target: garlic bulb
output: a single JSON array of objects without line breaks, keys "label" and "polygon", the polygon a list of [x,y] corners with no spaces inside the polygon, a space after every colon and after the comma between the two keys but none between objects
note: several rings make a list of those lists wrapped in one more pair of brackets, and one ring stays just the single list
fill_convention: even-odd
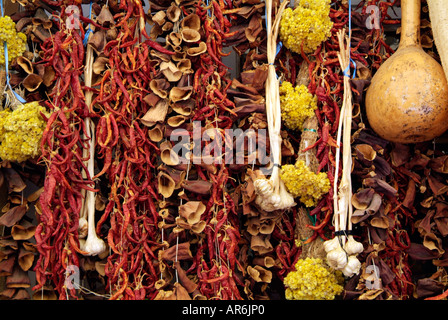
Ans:
[{"label": "garlic bulb", "polygon": [[360,262],[356,257],[355,255],[352,255],[348,257],[348,260],[345,266],[342,270],[344,276],[349,277],[359,273],[361,267],[361,263]]},{"label": "garlic bulb", "polygon": [[81,239],[85,238],[87,236],[88,232],[88,223],[86,218],[85,217],[81,217],[79,220],[78,231],[78,237]]},{"label": "garlic bulb", "polygon": [[87,238],[80,249],[88,253],[86,255],[92,256],[97,255],[103,253],[106,249],[106,245],[104,241],[97,236],[95,228],[95,197],[93,192],[88,191],[86,197],[86,202],[88,206],[87,208],[88,212],[88,233]]},{"label": "garlic bulb", "polygon": [[340,245],[337,237],[334,237],[333,239],[325,241],[323,244],[324,248],[327,253],[338,248]]},{"label": "garlic bulb", "polygon": [[327,262],[329,266],[337,270],[341,270],[342,269],[346,266],[347,262],[347,255],[341,246],[339,245],[337,248],[327,253]]},{"label": "garlic bulb", "polygon": [[344,244],[344,248],[348,256],[354,255],[355,256],[360,253],[363,252],[364,248],[362,244],[354,239],[352,235],[349,235],[348,238],[347,242]]},{"label": "garlic bulb", "polygon": [[277,188],[278,192],[275,192],[275,189],[273,185],[273,181],[269,179],[256,179],[254,182],[254,187],[257,194],[255,202],[259,207],[265,211],[270,212],[277,210],[281,210],[289,208],[295,205],[294,199],[291,194],[288,193],[282,181],[279,181]]}]

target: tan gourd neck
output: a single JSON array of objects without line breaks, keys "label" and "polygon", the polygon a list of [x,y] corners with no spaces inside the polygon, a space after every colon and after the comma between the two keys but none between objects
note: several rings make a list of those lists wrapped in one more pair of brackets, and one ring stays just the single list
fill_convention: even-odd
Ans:
[{"label": "tan gourd neck", "polygon": [[402,17],[401,28],[401,37],[400,41],[399,48],[402,48],[410,46],[420,46],[420,20],[421,0],[401,0],[401,13]]}]

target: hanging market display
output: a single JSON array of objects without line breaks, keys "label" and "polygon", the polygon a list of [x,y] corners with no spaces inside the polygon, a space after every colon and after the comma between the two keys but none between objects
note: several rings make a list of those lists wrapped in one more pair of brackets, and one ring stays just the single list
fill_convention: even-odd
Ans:
[{"label": "hanging market display", "polygon": [[448,95],[446,54],[448,6],[443,0],[96,0],[1,0],[0,37],[0,299],[25,300],[407,300],[448,298],[448,158],[447,151]]}]

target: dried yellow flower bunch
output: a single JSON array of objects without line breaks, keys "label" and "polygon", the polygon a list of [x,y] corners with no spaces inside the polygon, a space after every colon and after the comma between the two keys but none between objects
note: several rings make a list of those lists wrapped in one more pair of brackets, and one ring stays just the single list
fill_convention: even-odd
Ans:
[{"label": "dried yellow flower bunch", "polygon": [[304,53],[311,53],[315,51],[317,47],[331,35],[331,31],[333,24],[329,16],[330,10],[330,0],[299,0],[295,9],[288,8],[284,10],[280,24],[280,29],[279,31],[280,39],[287,48],[292,51],[297,53],[301,53],[303,44],[303,49]]},{"label": "dried yellow flower bunch", "polygon": [[16,31],[15,24],[9,16],[0,17],[0,65],[5,65],[4,43],[6,40],[8,52],[8,62],[10,62],[14,59],[22,55],[26,48],[26,36],[24,33]]},{"label": "dried yellow flower bunch", "polygon": [[316,205],[318,200],[326,193],[330,190],[330,183],[326,173],[323,172],[315,173],[306,165],[304,161],[299,160],[293,165],[290,164],[282,166],[280,176],[285,185],[287,190],[294,198],[298,198],[306,207],[312,207]]},{"label": "dried yellow flower bunch", "polygon": [[304,121],[309,117],[313,115],[314,111],[317,107],[317,97],[312,95],[304,84],[294,88],[290,82],[283,81],[279,88],[282,120],[286,127],[293,130],[302,130]]},{"label": "dried yellow flower bunch", "polygon": [[284,280],[284,284],[286,287],[285,295],[287,300],[333,300],[336,296],[342,292],[343,288],[340,284],[342,277],[341,273],[332,272],[325,266],[323,261],[319,258],[311,258],[307,257],[306,259],[301,259],[296,263],[295,268],[296,270],[289,273]]},{"label": "dried yellow flower bunch", "polygon": [[13,111],[6,109],[0,112],[0,159],[4,160],[22,162],[39,155],[40,153],[40,141],[44,130],[46,126],[46,122],[40,114],[41,111],[46,117],[48,113],[44,107],[37,102],[31,102],[20,106]]}]

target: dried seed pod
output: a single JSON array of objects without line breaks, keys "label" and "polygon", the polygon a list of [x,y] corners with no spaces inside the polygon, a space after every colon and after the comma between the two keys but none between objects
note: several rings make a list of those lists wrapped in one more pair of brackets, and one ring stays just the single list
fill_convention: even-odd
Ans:
[{"label": "dried seed pod", "polygon": [[173,194],[175,186],[175,182],[174,181],[169,175],[162,171],[161,170],[158,174],[157,178],[158,182],[158,189],[159,193],[163,195],[166,198],[170,197]]},{"label": "dried seed pod", "polygon": [[186,16],[186,17],[182,19],[181,26],[182,29],[191,29],[197,31],[199,31],[201,27],[201,24],[200,17],[196,14],[193,13]]},{"label": "dried seed pod", "polygon": [[34,225],[27,221],[23,221],[21,224],[17,224],[13,226],[11,230],[11,234],[14,240],[27,240],[31,239],[34,235],[37,226]]},{"label": "dried seed pod", "polygon": [[174,261],[189,260],[193,258],[192,254],[190,250],[190,244],[189,242],[185,242],[177,245],[174,245],[167,249],[163,251],[162,255],[162,259],[165,260],[170,261]]},{"label": "dried seed pod", "polygon": [[43,80],[39,75],[32,73],[30,75],[29,73],[23,81],[22,84],[28,91],[32,92],[36,90],[37,90],[43,81]]},{"label": "dried seed pod", "polygon": [[194,73],[194,72],[191,68],[191,60],[189,59],[183,59],[179,61],[178,60],[177,66],[180,71],[185,75],[187,74]]},{"label": "dried seed pod", "polygon": [[18,266],[17,265],[14,269],[12,274],[6,278],[6,284],[7,288],[28,288],[31,286],[30,281],[28,274],[24,271]]},{"label": "dried seed pod", "polygon": [[169,126],[174,128],[178,127],[184,123],[188,118],[186,116],[180,115],[176,115],[168,118],[167,123]]},{"label": "dried seed pod", "polygon": [[32,74],[34,72],[33,67],[33,66],[30,60],[23,56],[19,56],[16,60],[18,65],[28,74]]},{"label": "dried seed pod", "polygon": [[183,28],[181,32],[182,37],[183,41],[188,42],[186,43],[191,43],[199,41],[201,38],[200,33],[196,30],[188,28]]},{"label": "dried seed pod", "polygon": [[[187,54],[184,50],[182,50],[178,52],[176,51],[174,55],[171,56],[171,58],[172,60],[177,62],[182,60],[186,58]],[[179,35],[181,41],[181,35],[179,33],[176,35]]]},{"label": "dried seed pod", "polygon": [[250,245],[251,249],[257,252],[261,255],[263,255],[269,252],[273,251],[273,247],[269,240],[270,236],[268,235],[257,235],[251,237],[251,241]]},{"label": "dried seed pod", "polygon": [[166,99],[160,99],[155,106],[148,110],[144,116],[140,120],[144,125],[149,127],[154,125],[158,122],[162,122],[166,119],[165,118],[168,111],[168,103]]},{"label": "dried seed pod", "polygon": [[183,101],[189,99],[192,93],[193,89],[193,87],[192,86],[188,86],[186,87],[174,87],[170,90],[169,97],[170,101],[174,103],[181,101]]},{"label": "dried seed pod", "polygon": [[248,273],[251,277],[253,279],[257,282],[261,282],[270,283],[272,279],[272,272],[263,268],[262,266],[257,265],[253,267],[248,265],[247,270]]},{"label": "dried seed pod", "polygon": [[170,85],[168,81],[165,79],[154,79],[150,81],[150,89],[158,96],[163,99],[167,97],[168,95],[167,89],[169,89]]},{"label": "dried seed pod", "polygon": [[43,287],[37,291],[34,292],[32,296],[32,300],[57,300],[57,296],[53,288],[45,286]]},{"label": "dried seed pod", "polygon": [[106,32],[103,30],[99,30],[95,32],[89,37],[88,43],[94,50],[98,55],[103,52],[103,50],[106,44]]},{"label": "dried seed pod", "polygon": [[172,46],[173,48],[178,47],[181,45],[182,41],[182,36],[180,33],[176,32],[170,32],[166,37],[166,42]]},{"label": "dried seed pod", "polygon": [[174,24],[172,22],[168,21],[167,22],[166,21],[162,27],[162,31],[166,32],[172,30],[174,26]]},{"label": "dried seed pod", "polygon": [[28,251],[23,248],[20,248],[18,258],[18,263],[21,268],[23,271],[27,271],[32,267],[34,260],[34,255],[33,253]]},{"label": "dried seed pod", "polygon": [[268,256],[264,256],[262,257],[257,257],[253,259],[253,263],[257,265],[260,265],[266,268],[270,268],[274,266],[275,266],[275,261],[272,257]]},{"label": "dried seed pod", "polygon": [[200,221],[201,219],[201,215],[205,212],[206,208],[206,206],[200,201],[188,201],[188,202],[184,204],[179,207],[179,215],[184,218],[185,218],[188,223],[192,225]]},{"label": "dried seed pod", "polygon": [[186,100],[177,102],[172,104],[171,107],[173,110],[174,111],[179,114],[187,117],[191,115],[194,109],[195,105],[195,104],[194,100],[190,99],[188,99]]},{"label": "dried seed pod", "polygon": [[22,219],[22,218],[26,213],[28,209],[28,205],[24,204],[22,205],[16,206],[10,209],[4,214],[0,217],[0,225],[3,225],[7,227],[11,227],[15,225],[16,223]]},{"label": "dried seed pod", "polygon": [[192,56],[197,56],[205,52],[206,52],[207,48],[206,43],[201,41],[198,45],[197,47],[189,47],[186,51],[187,55]]},{"label": "dried seed pod", "polygon": [[212,185],[209,181],[199,180],[186,180],[181,183],[182,187],[189,191],[193,192],[198,194],[205,195],[209,194],[211,189]]},{"label": "dried seed pod", "polygon": [[166,13],[167,18],[173,23],[178,21],[180,17],[181,13],[181,9],[176,5],[173,2],[167,10]]},{"label": "dried seed pod", "polygon": [[99,15],[97,17],[97,22],[103,26],[112,25],[116,24],[115,23],[113,16],[108,7],[104,5],[101,10]]},{"label": "dried seed pod", "polygon": [[148,130],[148,135],[151,141],[154,142],[159,142],[163,139],[164,135],[164,128],[165,128],[162,124],[158,123],[152,129]]},{"label": "dried seed pod", "polygon": [[156,23],[157,25],[161,26],[165,23],[166,19],[166,15],[165,11],[161,10],[158,10],[152,17],[152,21]]},{"label": "dried seed pod", "polygon": [[176,82],[180,80],[183,74],[182,73],[172,61],[168,61],[168,62],[163,61],[160,65],[160,70],[165,77],[166,77],[169,82]]},{"label": "dried seed pod", "polygon": [[163,162],[167,165],[170,166],[174,166],[180,164],[179,157],[172,149],[170,142],[165,140],[165,141],[161,143],[160,148],[160,157],[162,161]]},{"label": "dried seed pod", "polygon": [[144,97],[143,100],[151,107],[155,107],[157,103],[161,100],[161,98],[153,92]]}]

